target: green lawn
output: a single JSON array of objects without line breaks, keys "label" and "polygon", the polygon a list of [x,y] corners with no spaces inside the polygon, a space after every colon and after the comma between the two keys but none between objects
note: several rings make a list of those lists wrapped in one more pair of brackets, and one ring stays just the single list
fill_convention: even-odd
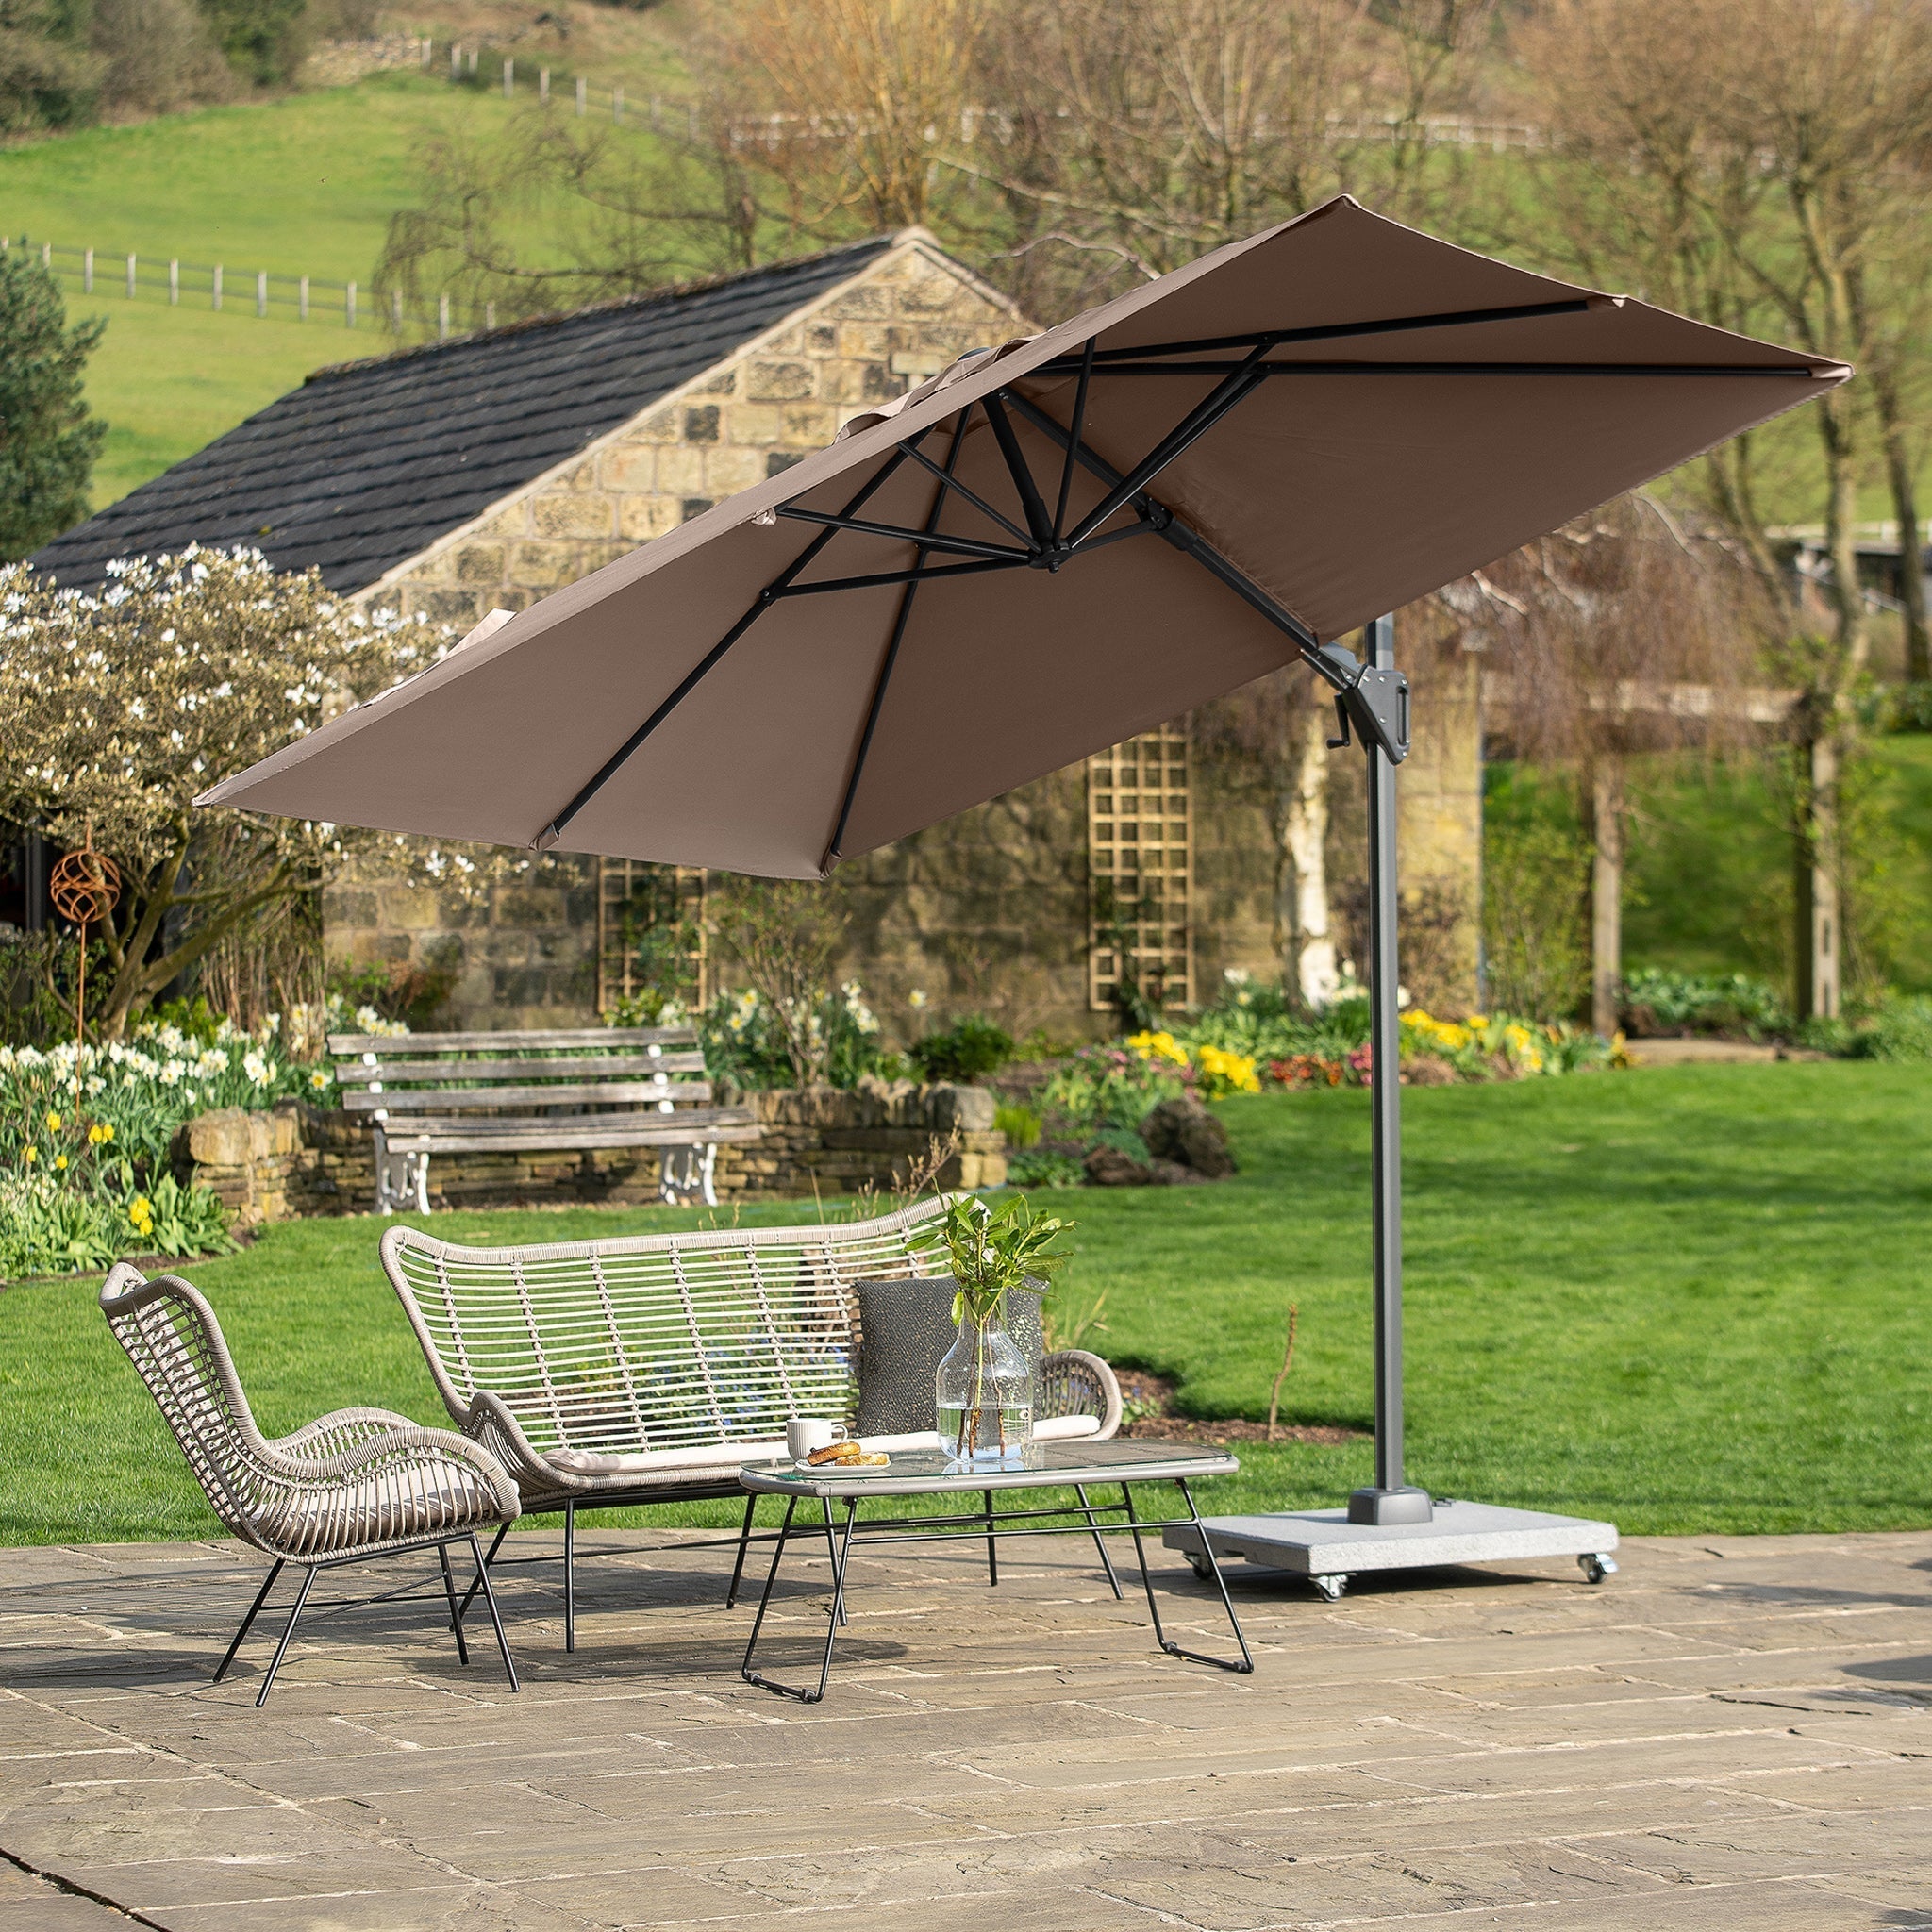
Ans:
[{"label": "green lawn", "polygon": [[[1723,1532],[1923,1526],[1932,1522],[1931,1344],[1924,1224],[1932,1201],[1932,1070],[1853,1063],[1680,1069],[1407,1094],[1410,1474],[1440,1493],[1610,1514],[1629,1532]],[[1328,1092],[1236,1099],[1224,1107],[1244,1171],[1216,1188],[1053,1194],[1081,1224],[1069,1290],[1075,1304],[1108,1291],[1105,1354],[1177,1377],[1185,1404],[1202,1415],[1263,1414],[1288,1303],[1299,1302],[1301,1341],[1284,1408],[1294,1419],[1369,1421],[1365,1095]],[[176,1451],[94,1309],[94,1283],[20,1284],[0,1298],[0,1541],[192,1536],[211,1527]],[[330,1407],[370,1401],[441,1421],[425,1372],[375,1258],[375,1223],[362,1219],[276,1226],[250,1252],[190,1270],[216,1304],[265,1428],[281,1432]],[[1369,1473],[1366,1444],[1241,1449],[1243,1473],[1209,1492],[1217,1510],[1331,1502]],[[667,1224],[676,1214],[586,1212],[440,1216],[438,1231],[467,1240],[551,1240]]]}]

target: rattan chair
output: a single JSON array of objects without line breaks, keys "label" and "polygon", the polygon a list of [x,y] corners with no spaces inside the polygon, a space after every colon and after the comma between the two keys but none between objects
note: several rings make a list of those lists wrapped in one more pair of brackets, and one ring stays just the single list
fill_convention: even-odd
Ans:
[{"label": "rattan chair", "polygon": [[521,1514],[517,1485],[481,1446],[451,1432],[425,1428],[389,1411],[357,1407],[334,1412],[280,1440],[264,1439],[255,1422],[214,1314],[197,1290],[178,1276],[149,1279],[125,1262],[108,1274],[99,1300],[109,1325],[153,1395],[218,1518],[233,1535],[274,1558],[273,1566],[213,1677],[221,1682],[286,1564],[304,1568],[300,1590],[255,1702],[263,1706],[320,1570],[408,1552],[436,1550],[459,1659],[469,1661],[448,1555],[451,1543],[469,1543],[512,1690],[520,1688],[478,1540],[479,1531],[506,1526]]}]

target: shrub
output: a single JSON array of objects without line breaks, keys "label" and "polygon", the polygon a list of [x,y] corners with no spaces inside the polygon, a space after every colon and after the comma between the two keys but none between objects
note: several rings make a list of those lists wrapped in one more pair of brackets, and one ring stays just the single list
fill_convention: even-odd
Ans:
[{"label": "shrub", "polygon": [[1064,1189],[1082,1186],[1085,1181],[1085,1168],[1079,1158],[1062,1151],[1036,1149],[1016,1156],[1008,1164],[1008,1180],[1011,1185],[1021,1188]]},{"label": "shrub", "polygon": [[1009,1147],[1018,1152],[1023,1152],[1035,1146],[1041,1139],[1041,1122],[1039,1114],[1029,1107],[1018,1105],[1002,1105],[995,1109],[995,1128],[1004,1135]]},{"label": "shrub", "polygon": [[955,1023],[950,1028],[928,1035],[908,1049],[908,1057],[920,1070],[924,1078],[931,1082],[971,1082],[995,1071],[1013,1058],[1015,1043],[1009,1034],[988,1019],[970,1015]]},{"label": "shrub", "polygon": [[854,980],[817,1000],[799,1019],[786,1024],[768,1000],[753,987],[721,993],[695,1013],[657,988],[645,988],[616,1002],[604,1017],[611,1026],[695,1024],[711,1075],[753,1091],[798,1086],[798,1058],[801,1048],[816,1065],[817,1077],[836,1088],[852,1089],[868,1076],[891,1080],[905,1076],[903,1058],[882,1045],[877,1020],[866,1001],[860,982]]},{"label": "shrub", "polygon": [[1807,1022],[1797,1032],[1802,1044],[1843,1058],[1892,1061],[1932,1061],[1932,997],[1891,995],[1863,1012],[1846,1018]]},{"label": "shrub", "polygon": [[1081,1049],[1057,1069],[1037,1096],[1047,1108],[1066,1118],[1075,1128],[1134,1128],[1157,1104],[1189,1091],[1189,1084],[1174,1069],[1159,1067],[1125,1048],[1093,1046]]},{"label": "shrub", "polygon": [[1783,999],[1771,987],[1740,973],[1724,975],[1686,974],[1646,967],[1628,974],[1622,985],[1620,1004],[1626,1026],[1637,1032],[1688,1028],[1700,1033],[1757,1037],[1790,1032],[1792,1019]]}]

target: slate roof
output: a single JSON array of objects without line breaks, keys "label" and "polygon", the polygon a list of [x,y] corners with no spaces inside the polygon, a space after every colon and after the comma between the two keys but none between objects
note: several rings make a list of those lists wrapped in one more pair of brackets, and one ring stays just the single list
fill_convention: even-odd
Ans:
[{"label": "slate roof", "polygon": [[104,580],[109,560],[200,544],[257,546],[278,569],[318,568],[332,590],[359,591],[392,569],[867,267],[893,244],[882,238],[681,291],[657,293],[317,372],[298,389],[37,552],[31,563],[67,587],[91,587]]}]

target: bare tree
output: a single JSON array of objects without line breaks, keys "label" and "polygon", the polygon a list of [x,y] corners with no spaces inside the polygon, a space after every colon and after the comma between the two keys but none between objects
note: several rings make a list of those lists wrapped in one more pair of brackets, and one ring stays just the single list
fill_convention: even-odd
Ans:
[{"label": "bare tree", "polygon": [[[1557,0],[1522,43],[1562,137],[1549,180],[1579,257],[1609,264],[1659,299],[1723,325],[1769,328],[1821,355],[1898,371],[1897,307],[1873,300],[1872,279],[1903,252],[1921,247],[1921,166],[1932,142],[1932,22],[1918,0]],[[1868,649],[1867,601],[1858,578],[1854,523],[1865,464],[1859,391],[1852,388],[1819,398],[1808,414],[1824,470],[1830,636],[1794,641],[1790,661],[1807,687],[1794,799],[1800,1012],[1828,1017],[1837,1012],[1841,952],[1839,776],[1852,729],[1846,694]],[[1745,440],[1705,468],[1709,498],[1746,545],[1769,586],[1778,576],[1773,546],[1751,471],[1759,447],[1775,437]],[[1899,391],[1884,381],[1887,456],[1910,506],[1910,463]]]},{"label": "bare tree", "polygon": [[1760,660],[1771,608],[1757,591],[1750,564],[1736,544],[1685,527],[1651,498],[1625,498],[1450,588],[1443,599],[1485,637],[1491,671],[1486,692],[1518,754],[1574,773],[1591,843],[1591,1017],[1600,1033],[1615,1030],[1622,976],[1622,922],[1630,759],[1642,753],[1688,749],[1709,755],[1741,746],[1754,735],[1753,669]]},{"label": "bare tree", "polygon": [[772,213],[759,197],[765,172],[718,112],[691,116],[695,131],[645,139],[638,129],[576,120],[561,103],[527,106],[487,141],[462,131],[435,134],[414,156],[421,200],[392,216],[375,276],[379,293],[400,292],[404,310],[419,329],[429,325],[445,295],[463,327],[482,326],[489,316],[509,323],[755,265]]},{"label": "bare tree", "polygon": [[819,1084],[824,1076],[830,1046],[821,1010],[832,991],[832,970],[842,942],[845,911],[831,889],[821,885],[735,877],[721,895],[715,915],[717,932],[779,1024],[798,1087]]},{"label": "bare tree", "polygon": [[718,0],[704,16],[693,48],[695,65],[732,124],[731,138],[741,153],[755,150],[803,227],[824,229],[859,221],[874,232],[934,222],[949,177],[939,164],[971,121],[981,47],[996,18],[991,0],[758,0],[751,5]]}]

